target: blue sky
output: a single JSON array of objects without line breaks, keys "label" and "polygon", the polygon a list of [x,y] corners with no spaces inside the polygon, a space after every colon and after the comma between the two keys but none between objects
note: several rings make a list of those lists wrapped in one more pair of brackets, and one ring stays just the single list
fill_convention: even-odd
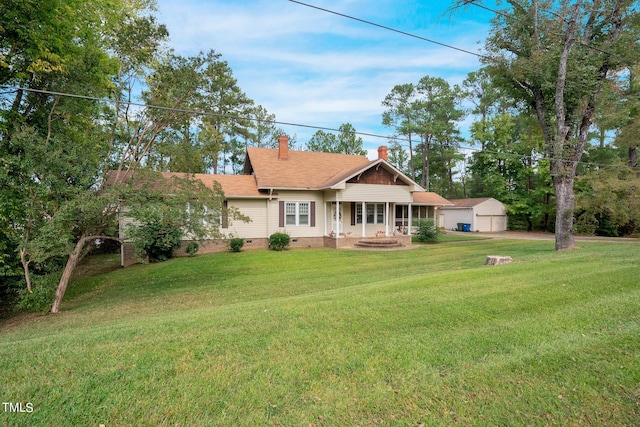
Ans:
[{"label": "blue sky", "polygon": [[[393,131],[381,125],[382,101],[395,84],[415,83],[425,75],[445,78],[450,84],[461,83],[468,73],[481,67],[477,57],[285,0],[249,0],[241,1],[203,0],[158,0],[158,14],[160,21],[166,24],[170,33],[170,45],[178,54],[187,55],[214,49],[228,62],[241,88],[249,97],[275,115],[278,121],[337,129],[343,123],[349,122],[360,132],[390,136]],[[446,15],[450,1],[360,0],[331,1],[319,0],[305,0],[304,2],[475,52],[479,50],[488,30],[492,13],[476,7]],[[296,134],[299,145],[305,143],[316,129],[280,125],[290,134]],[[387,139],[363,136],[365,148],[373,154],[378,146],[387,144]]]}]

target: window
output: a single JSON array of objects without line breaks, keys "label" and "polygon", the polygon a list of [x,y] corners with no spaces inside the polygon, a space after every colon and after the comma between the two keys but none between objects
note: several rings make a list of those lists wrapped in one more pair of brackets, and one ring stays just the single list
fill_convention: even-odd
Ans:
[{"label": "window", "polygon": [[[365,210],[364,215],[366,215],[366,224],[385,224],[385,208],[384,204],[365,204]],[[353,225],[358,224],[362,224],[363,220],[363,209],[361,203],[355,203],[355,218],[352,217],[352,221]],[[353,219],[355,219],[355,223],[353,223]]]},{"label": "window", "polygon": [[396,205],[395,212],[395,223],[396,227],[404,227],[408,226],[408,222],[409,212],[408,205]]},{"label": "window", "polygon": [[310,202],[285,202],[285,224],[288,225],[302,226],[306,226],[310,225]]},{"label": "window", "polygon": [[373,204],[366,204],[366,220],[367,224],[375,224],[375,205]]},{"label": "window", "polygon": [[363,216],[362,208],[362,204],[359,203],[355,205],[355,224],[362,224]]}]

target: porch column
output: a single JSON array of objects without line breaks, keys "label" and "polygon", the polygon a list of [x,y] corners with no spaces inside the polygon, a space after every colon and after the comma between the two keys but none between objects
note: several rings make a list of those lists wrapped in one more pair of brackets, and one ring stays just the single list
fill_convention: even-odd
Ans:
[{"label": "porch column", "polygon": [[385,236],[389,237],[389,218],[390,214],[389,207],[389,202],[386,202],[385,205]]},{"label": "porch column", "polygon": [[412,205],[410,202],[408,205],[408,228],[407,226],[408,231],[408,235],[412,235]]},{"label": "porch column", "polygon": [[327,210],[327,204],[325,201],[324,206],[324,234],[325,236],[328,235],[327,219],[328,219]]},{"label": "porch column", "polygon": [[336,198],[336,213],[335,211],[336,219],[336,231],[335,229],[336,237],[339,238],[340,238],[340,203]]},{"label": "porch column", "polygon": [[361,219],[362,223],[362,237],[366,237],[366,203],[364,202],[362,202],[362,215]]}]

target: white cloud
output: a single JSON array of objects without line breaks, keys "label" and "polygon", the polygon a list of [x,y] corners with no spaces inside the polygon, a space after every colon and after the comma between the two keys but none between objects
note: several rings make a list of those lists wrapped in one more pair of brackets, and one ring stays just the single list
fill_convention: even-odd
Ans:
[{"label": "white cloud", "polygon": [[[468,72],[479,67],[478,57],[286,1],[261,0],[228,2],[224,1],[190,0],[177,1],[159,0],[160,20],[168,25],[171,36],[171,46],[179,53],[186,55],[214,49],[228,62],[243,91],[258,104],[262,105],[280,121],[334,128],[345,122],[351,122],[358,131],[377,134],[390,134],[392,130],[381,127],[382,101],[395,84],[416,82],[425,75],[443,77],[451,83],[460,83]],[[375,1],[353,0],[330,4],[316,0],[314,4],[375,21],[394,18],[396,23],[384,24],[473,51],[477,50],[476,42],[486,30],[486,24],[470,21],[433,22],[433,17],[423,21],[413,16],[401,16],[402,7],[412,8],[415,13],[426,6],[416,6],[411,2],[380,0]],[[298,134],[298,143],[305,143],[315,130],[303,128],[292,128],[289,132]],[[376,147],[387,141],[364,137],[367,149]]]}]

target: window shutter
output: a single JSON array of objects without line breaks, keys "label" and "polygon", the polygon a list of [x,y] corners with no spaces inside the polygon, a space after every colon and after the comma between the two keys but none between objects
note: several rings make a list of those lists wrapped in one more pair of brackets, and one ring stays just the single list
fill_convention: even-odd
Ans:
[{"label": "window shutter", "polygon": [[285,203],[284,201],[280,201],[279,204],[279,227],[283,228],[285,224]]},{"label": "window shutter", "polygon": [[316,216],[315,207],[316,203],[315,201],[311,201],[310,204],[310,225],[311,227],[315,227],[316,223]]},{"label": "window shutter", "polygon": [[229,224],[228,223],[229,218],[228,215],[228,201],[224,199],[223,203],[223,207],[221,219],[221,228],[228,228]]},{"label": "window shutter", "polygon": [[356,204],[355,202],[351,202],[351,224],[352,226],[356,225]]}]

